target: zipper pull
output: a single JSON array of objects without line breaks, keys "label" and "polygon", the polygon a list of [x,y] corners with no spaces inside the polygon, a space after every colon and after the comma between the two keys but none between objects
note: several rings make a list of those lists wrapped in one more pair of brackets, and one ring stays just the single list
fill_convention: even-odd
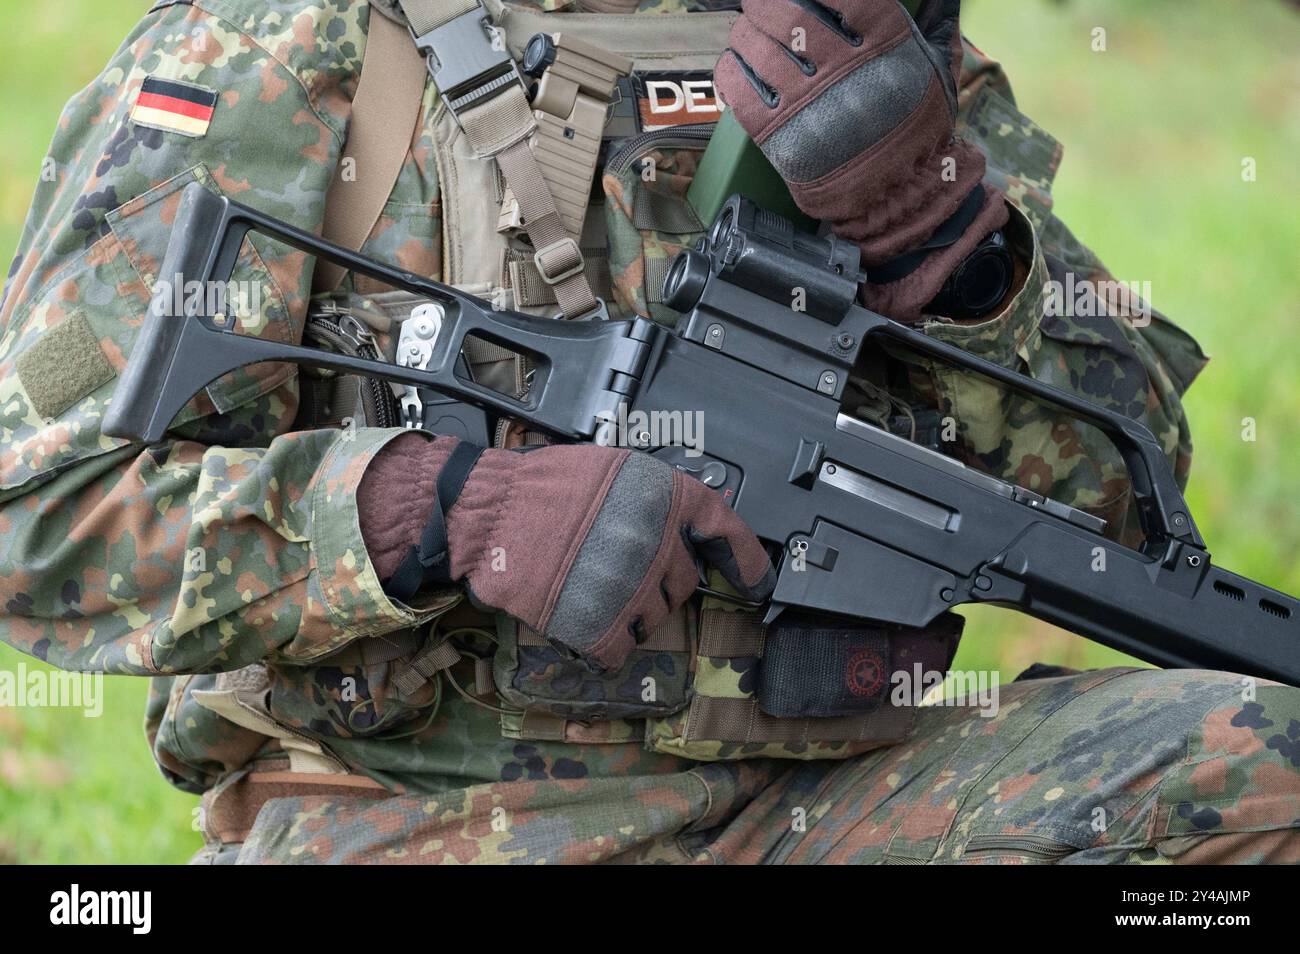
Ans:
[{"label": "zipper pull", "polygon": [[339,322],[340,331],[353,347],[359,349],[364,346],[368,346],[377,350],[376,340],[371,331],[354,316],[349,313],[343,316]]}]

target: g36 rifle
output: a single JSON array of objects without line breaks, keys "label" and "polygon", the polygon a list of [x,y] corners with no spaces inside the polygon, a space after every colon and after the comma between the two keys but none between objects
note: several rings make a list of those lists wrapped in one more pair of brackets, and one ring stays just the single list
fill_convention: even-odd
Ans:
[{"label": "g36 rifle", "polygon": [[[1223,669],[1300,685],[1300,601],[1214,565],[1156,439],[1134,420],[930,338],[857,305],[858,252],[849,244],[796,232],[790,223],[735,196],[726,203],[700,248],[681,253],[668,270],[664,301],[683,315],[672,331],[645,319],[560,321],[501,311],[465,293],[359,255],[192,184],[184,195],[160,274],[202,283],[229,282],[241,244],[251,230],[428,300],[422,316],[433,320],[430,359],[419,369],[239,335],[229,317],[204,313],[203,295],[186,298],[186,314],[170,315],[171,295],[156,294],[102,427],[106,435],[156,444],[185,403],[204,386],[238,367],[262,361],[284,361],[367,375],[442,393],[567,441],[613,443],[619,415],[701,412],[708,425],[706,445],[700,457],[681,446],[639,447],[687,470],[724,495],[756,534],[779,553],[779,576],[766,618],[791,607],[920,627],[964,602],[992,603],[1019,610],[1161,666]],[[1145,542],[1137,551],[1106,538],[1104,521],[1053,499],[1000,480],[841,412],[844,388],[865,342],[894,344],[996,381],[1100,429],[1120,450],[1129,473]],[[504,394],[472,380],[459,356],[471,334],[528,356],[535,373],[524,397]],[[802,313],[789,307],[796,288],[805,296]]]}]

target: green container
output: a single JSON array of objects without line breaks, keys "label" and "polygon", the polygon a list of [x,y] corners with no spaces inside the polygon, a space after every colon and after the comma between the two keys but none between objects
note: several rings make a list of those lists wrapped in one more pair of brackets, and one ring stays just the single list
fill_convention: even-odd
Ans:
[{"label": "green container", "polygon": [[768,210],[791,219],[800,228],[815,231],[816,223],[799,211],[784,181],[729,111],[723,112],[708,146],[700,161],[686,198],[703,224],[711,224],[726,201],[732,194],[740,194]]}]

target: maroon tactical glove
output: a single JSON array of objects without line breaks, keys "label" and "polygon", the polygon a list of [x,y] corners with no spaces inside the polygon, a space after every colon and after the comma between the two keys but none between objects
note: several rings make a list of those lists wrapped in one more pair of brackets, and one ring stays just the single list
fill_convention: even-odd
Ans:
[{"label": "maroon tactical glove", "polygon": [[925,0],[914,21],[896,0],[746,0],[715,73],[716,88],[735,116],[787,182],[798,206],[810,216],[829,222],[836,234],[860,244],[869,276],[864,295],[867,305],[898,321],[915,321],[955,268],[989,234],[1007,221],[1005,202],[996,191],[981,185],[986,163],[978,149],[953,136],[957,105],[956,85],[962,57],[958,18],[961,0]]},{"label": "maroon tactical glove", "polygon": [[718,569],[731,586],[748,599],[767,598],[776,576],[763,547],[718,494],[691,477],[641,452],[588,445],[554,446],[523,451],[484,450],[448,437],[429,442],[412,434],[392,441],[368,466],[357,495],[363,537],[374,566],[390,595],[407,601],[422,585],[463,580],[476,603],[506,612],[572,652],[608,669],[620,666],[632,648],[690,596],[700,581],[700,560]]}]

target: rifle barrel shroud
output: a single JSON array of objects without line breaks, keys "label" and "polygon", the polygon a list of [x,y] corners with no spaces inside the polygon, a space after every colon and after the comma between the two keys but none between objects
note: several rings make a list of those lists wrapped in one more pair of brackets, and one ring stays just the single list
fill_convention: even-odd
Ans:
[{"label": "rifle barrel shroud", "polygon": [[[760,538],[781,548],[781,565],[768,619],[790,606],[917,626],[964,602],[1007,605],[1161,666],[1223,669],[1300,685],[1300,600],[1213,566],[1161,449],[1147,429],[1131,419],[966,353],[853,304],[836,321],[793,312],[776,294],[739,287],[725,278],[752,245],[761,257],[795,241],[805,258],[811,237],[795,235],[784,221],[763,213],[760,232],[744,233],[756,219],[745,200],[729,201],[732,227],[712,230],[710,253],[685,251],[670,270],[668,299],[685,314],[674,332],[646,320],[565,322],[493,310],[487,303],[449,287],[360,256],[192,184],[185,192],[160,274],[203,283],[229,282],[241,244],[251,230],[442,305],[444,318],[428,368],[421,370],[238,335],[233,321],[202,313],[205,294],[186,299],[187,314],[168,315],[172,295],[158,289],[102,426],[105,435],[156,444],[185,403],[204,386],[236,368],[261,361],[283,361],[369,375],[445,393],[570,441],[608,441],[608,424],[619,412],[701,412],[708,430],[703,463],[721,463],[734,508]],[[1139,552],[1107,539],[1097,518],[984,474],[841,413],[844,382],[867,338],[889,339],[922,355],[972,371],[1059,408],[1102,430],[1121,451],[1130,474],[1146,541]],[[518,400],[457,375],[456,359],[470,334],[529,355],[537,370],[527,396]],[[684,465],[681,447],[650,451]]]}]

